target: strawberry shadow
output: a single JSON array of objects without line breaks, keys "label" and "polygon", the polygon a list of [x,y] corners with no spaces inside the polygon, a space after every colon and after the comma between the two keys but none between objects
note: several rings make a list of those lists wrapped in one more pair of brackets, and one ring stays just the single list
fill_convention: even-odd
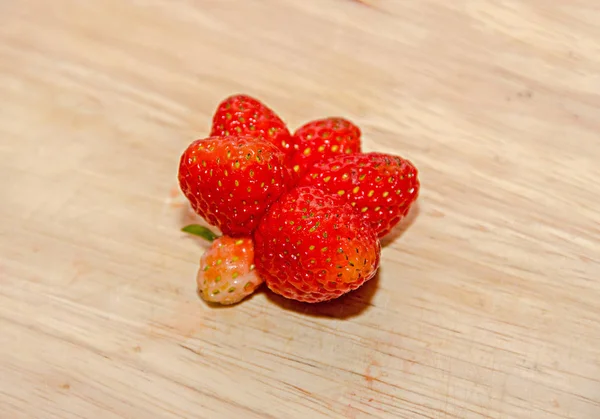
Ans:
[{"label": "strawberry shadow", "polygon": [[413,225],[420,213],[419,201],[417,200],[411,207],[408,213],[386,236],[381,239],[381,243],[382,247],[386,247],[398,239]]},{"label": "strawberry shadow", "polygon": [[358,316],[374,305],[371,302],[374,295],[378,287],[381,267],[372,279],[368,281],[359,288],[340,297],[326,302],[318,303],[305,303],[285,298],[263,287],[267,300],[286,310],[293,311],[306,315],[316,317],[326,318],[347,319]]}]

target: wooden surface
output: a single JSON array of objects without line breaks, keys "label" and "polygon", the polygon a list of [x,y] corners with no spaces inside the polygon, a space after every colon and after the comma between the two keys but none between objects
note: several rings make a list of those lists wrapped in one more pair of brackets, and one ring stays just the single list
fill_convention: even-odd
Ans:
[{"label": "wooden surface", "polygon": [[[545,1],[341,0],[128,0],[79,1],[5,0],[0,2],[0,418],[37,418],[392,418],[595,419],[600,418],[600,20],[598,0]],[[255,95],[277,110],[293,129],[310,119],[331,115],[345,115],[363,128],[365,149],[396,153],[413,160],[420,170],[423,188],[418,206],[384,249],[379,277],[335,304],[309,306],[282,300],[264,291],[232,309],[210,309],[195,294],[195,272],[204,244],[178,231],[190,219],[176,192],[177,158],[190,141],[207,134],[213,109],[222,98],[239,92]]]}]

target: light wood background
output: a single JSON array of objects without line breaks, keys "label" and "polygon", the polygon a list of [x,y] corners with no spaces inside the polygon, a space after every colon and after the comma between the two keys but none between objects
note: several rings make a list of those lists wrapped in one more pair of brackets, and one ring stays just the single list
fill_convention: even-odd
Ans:
[{"label": "light wood background", "polygon": [[[600,419],[600,6],[597,0],[421,0],[101,0],[1,0],[0,11],[0,418],[55,418],[389,418]],[[237,92],[252,94],[274,107],[293,129],[310,119],[338,114],[353,119],[364,132],[364,148],[399,154],[413,160],[421,171],[422,191],[419,204],[384,247],[380,276],[356,292],[332,304],[309,306],[282,300],[264,290],[238,307],[210,309],[195,294],[195,272],[204,244],[179,232],[181,225],[192,220],[177,193],[176,172],[179,155],[191,140],[207,135],[211,115],[220,99]]]}]

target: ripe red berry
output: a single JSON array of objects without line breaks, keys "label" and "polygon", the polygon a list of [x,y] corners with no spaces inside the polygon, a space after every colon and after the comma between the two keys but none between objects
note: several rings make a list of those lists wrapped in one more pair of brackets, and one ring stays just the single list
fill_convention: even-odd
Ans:
[{"label": "ripe red berry", "polygon": [[272,205],[255,232],[255,263],[260,276],[264,279],[271,290],[287,298],[312,303],[333,299],[359,287],[374,276],[378,268],[380,256],[380,244],[373,230],[369,228],[345,201],[337,196],[329,194],[318,188],[310,187],[302,187],[293,189],[281,197],[279,201]]},{"label": "ripe red berry", "polygon": [[420,188],[417,168],[409,161],[400,157],[381,153],[354,153],[356,154],[334,156],[328,160],[316,163],[298,183],[298,186],[316,186],[331,194],[338,195],[351,205],[354,209],[375,231],[378,237],[383,237],[407,214],[411,206],[417,198]]},{"label": "ripe red berry", "polygon": [[292,137],[284,121],[270,108],[260,101],[247,95],[238,94],[229,97],[223,100],[219,105],[213,117],[212,123],[211,136],[236,136],[245,135],[258,138],[262,138],[275,145],[289,158],[294,151],[292,141]]},{"label": "ripe red berry", "polygon": [[197,140],[190,144],[181,156],[178,177],[181,189],[191,204],[192,208],[210,224],[216,226],[226,235],[234,237],[250,236],[261,218],[273,202],[288,189],[290,182],[290,171],[285,165],[283,153],[271,143],[264,140],[247,137],[210,137],[206,139]]},{"label": "ripe red berry", "polygon": [[361,134],[360,129],[355,125],[346,119],[337,117],[330,117],[309,122],[300,127],[294,134],[294,140],[296,151],[293,156],[290,164],[297,176],[300,177],[316,163],[322,161],[339,154],[347,154],[361,152],[361,144],[360,140]]}]

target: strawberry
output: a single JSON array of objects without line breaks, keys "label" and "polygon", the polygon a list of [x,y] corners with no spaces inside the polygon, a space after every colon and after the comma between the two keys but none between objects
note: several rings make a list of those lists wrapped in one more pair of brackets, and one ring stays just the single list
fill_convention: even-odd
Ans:
[{"label": "strawberry", "polygon": [[417,170],[411,162],[400,157],[386,154],[373,152],[364,154],[356,153],[348,155],[339,155],[315,164],[298,183],[298,186],[315,186],[321,188],[327,192],[339,196],[349,203],[375,231],[378,237],[383,237],[407,214],[413,202],[417,199],[420,187]]},{"label": "strawberry", "polygon": [[258,100],[247,95],[239,95],[231,96],[223,100],[219,105],[213,117],[212,123],[211,136],[247,135],[248,136],[262,138],[274,144],[289,158],[293,152],[292,137],[286,125],[283,121],[274,111]]},{"label": "strawberry", "polygon": [[254,247],[252,238],[234,238],[226,236],[222,236],[213,241],[209,249],[202,255],[197,276],[197,285],[199,294],[205,301],[227,305],[238,303],[256,290],[263,282],[255,269],[254,262]]},{"label": "strawberry", "polygon": [[255,262],[258,272],[272,291],[287,298],[312,303],[331,300],[359,287],[374,276],[379,265],[380,253],[380,244],[373,230],[368,227],[361,218],[344,199],[314,187],[301,187],[293,189],[281,197],[270,209],[261,221],[254,235],[255,243]]},{"label": "strawberry", "polygon": [[246,137],[210,137],[192,142],[182,154],[179,167],[178,178],[181,190],[189,201],[193,209],[210,224],[216,226],[226,235],[234,237],[250,236],[261,218],[272,203],[288,188],[290,181],[290,171],[284,164],[284,155],[278,148],[265,140]]},{"label": "strawberry", "polygon": [[360,138],[361,132],[359,128],[346,119],[337,117],[330,117],[309,122],[300,127],[294,134],[294,140],[296,151],[293,155],[290,164],[297,176],[301,176],[317,162],[321,161],[338,154],[345,154],[360,152],[361,148]]}]

